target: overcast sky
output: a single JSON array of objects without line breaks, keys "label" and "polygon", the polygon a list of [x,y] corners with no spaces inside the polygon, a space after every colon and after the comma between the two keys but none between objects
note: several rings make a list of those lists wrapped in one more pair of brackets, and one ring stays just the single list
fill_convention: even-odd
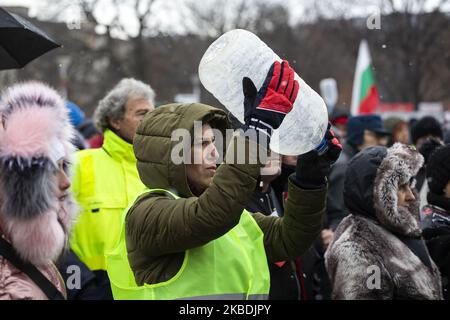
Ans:
[{"label": "overcast sky", "polygon": [[[183,30],[177,30],[177,24],[171,23],[182,19],[180,12],[183,7],[184,0],[171,0],[169,1],[157,1],[153,10],[159,14],[156,18],[156,22],[162,31],[171,31],[180,32]],[[30,16],[41,16],[41,11],[46,8],[42,6],[47,1],[43,0],[0,0],[0,6],[25,6],[30,8],[29,12]],[[263,1],[269,3],[282,3],[289,6],[292,19],[296,20],[303,15],[304,3],[310,3],[314,0],[245,0],[248,1]],[[131,35],[136,31],[138,27],[131,8],[125,4],[121,9],[121,18]],[[100,0],[97,9],[99,22],[108,23],[115,13],[110,7],[111,0]],[[73,17],[77,15],[78,10],[74,7],[66,12],[69,17]],[[217,0],[202,0],[202,7],[214,2]],[[223,0],[227,5],[235,1],[239,2],[242,0]],[[152,15],[152,20],[156,17]]]},{"label": "overcast sky", "polygon": [[[291,15],[292,22],[314,18],[310,11],[305,11],[305,8],[311,8],[313,3],[319,7],[323,14],[328,17],[332,17],[338,14],[345,14],[345,17],[367,17],[379,10],[377,4],[381,0],[360,0],[356,2],[345,0],[272,0],[245,0],[248,1],[263,1],[269,3],[279,3],[287,6]],[[160,7],[154,8],[158,15],[152,17],[153,22],[158,25],[160,31],[167,32],[182,32],[182,26],[173,22],[184,18],[179,14],[185,0],[171,0],[169,1],[159,1],[155,4]],[[0,0],[0,6],[26,6],[30,8],[30,16],[39,16],[45,9],[45,0]],[[124,4],[121,10],[121,19],[131,35],[137,32],[137,23],[130,7]],[[100,0],[100,4],[97,8],[98,15],[100,22],[108,23],[114,14],[114,12],[110,7],[111,0]],[[426,0],[427,9],[431,9],[442,0]],[[77,11],[74,7],[66,13],[70,20],[77,15]],[[206,6],[210,3],[214,3],[218,0],[202,0],[202,6]],[[443,10],[450,12],[450,0],[443,0],[447,2]],[[397,6],[401,5],[406,0],[393,0]],[[240,0],[224,0],[228,5]],[[353,3],[349,6],[344,6],[343,3]],[[121,3],[127,3],[126,0]]]}]

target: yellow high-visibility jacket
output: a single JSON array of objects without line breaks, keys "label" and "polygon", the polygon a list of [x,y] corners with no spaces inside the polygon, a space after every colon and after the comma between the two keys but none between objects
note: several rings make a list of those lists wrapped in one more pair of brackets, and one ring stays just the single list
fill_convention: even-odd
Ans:
[{"label": "yellow high-visibility jacket", "polygon": [[125,141],[110,130],[106,130],[104,134],[104,143],[102,148],[84,150],[77,152],[73,172],[72,185],[71,189],[80,207],[80,214],[72,232],[71,247],[81,260],[92,270],[106,270],[105,259],[105,253],[111,250],[120,235],[121,217],[122,213],[135,198],[138,193],[144,189],[136,168],[136,160],[133,150],[133,145]]}]

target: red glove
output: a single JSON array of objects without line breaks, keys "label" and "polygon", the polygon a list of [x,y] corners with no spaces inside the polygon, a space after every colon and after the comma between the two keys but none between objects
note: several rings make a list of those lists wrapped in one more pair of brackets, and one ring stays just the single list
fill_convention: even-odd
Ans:
[{"label": "red glove", "polygon": [[252,128],[265,131],[270,138],[273,130],[279,128],[287,113],[291,111],[299,90],[299,84],[294,78],[295,72],[289,65],[288,61],[283,60],[281,64],[277,61],[273,63],[260,90],[258,92],[252,80],[246,77],[243,78],[244,104],[245,113],[244,118],[246,126]]}]

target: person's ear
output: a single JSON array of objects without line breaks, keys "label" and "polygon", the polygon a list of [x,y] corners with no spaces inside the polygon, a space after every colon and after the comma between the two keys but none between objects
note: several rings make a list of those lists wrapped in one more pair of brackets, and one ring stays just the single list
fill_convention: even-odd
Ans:
[{"label": "person's ear", "polygon": [[116,131],[120,131],[121,120],[115,119],[108,119],[108,121],[111,127]]}]

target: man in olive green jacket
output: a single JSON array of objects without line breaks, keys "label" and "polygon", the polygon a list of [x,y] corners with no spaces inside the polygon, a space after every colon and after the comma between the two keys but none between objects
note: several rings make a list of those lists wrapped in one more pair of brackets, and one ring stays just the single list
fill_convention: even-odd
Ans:
[{"label": "man in olive green jacket", "polygon": [[[241,164],[236,160],[237,152],[233,152],[233,157],[227,157],[218,168],[215,163],[218,157],[211,128],[219,129],[222,133],[228,126],[227,116],[223,111],[201,104],[175,104],[160,107],[145,117],[138,129],[134,141],[138,170],[142,181],[147,187],[169,190],[180,196],[175,200],[168,192],[145,193],[137,199],[126,215],[125,234],[129,262],[138,286],[171,283],[179,278],[184,269],[188,250],[204,246],[222,237],[239,224],[248,201],[257,184],[265,160],[251,161]],[[322,156],[314,150],[300,157],[296,174],[291,177],[289,183],[289,193],[284,218],[268,217],[258,213],[251,215],[263,234],[262,241],[267,260],[273,262],[292,259],[306,251],[320,232],[327,192],[326,175],[332,162],[338,157],[340,150],[337,140],[327,131],[326,145],[328,149]],[[244,92],[246,99],[246,130],[261,130],[261,123],[273,127],[264,132],[270,137],[271,130],[279,127],[286,113],[291,110],[299,84],[292,84],[287,88],[272,87],[274,82],[273,67],[262,89],[257,93],[253,83],[244,82]],[[201,164],[175,164],[172,160],[174,147],[180,142],[171,140],[172,133],[177,129],[185,129],[194,135],[193,141],[192,158],[200,151],[202,160]],[[257,157],[252,151],[257,144],[244,136],[235,135],[227,150],[235,150],[241,145],[250,153],[250,157]],[[278,100],[278,107],[267,104],[264,110],[257,106],[274,99],[264,99],[270,94]],[[194,121],[201,121],[202,131],[200,137],[194,134]],[[221,275],[230,281],[236,281],[237,275]],[[285,72],[292,72],[286,61],[281,66]],[[258,138],[259,148],[268,148]],[[221,257],[214,256],[215,263],[220,263]],[[217,290],[216,283],[211,283],[212,291]],[[173,292],[172,298],[182,298]]]}]

